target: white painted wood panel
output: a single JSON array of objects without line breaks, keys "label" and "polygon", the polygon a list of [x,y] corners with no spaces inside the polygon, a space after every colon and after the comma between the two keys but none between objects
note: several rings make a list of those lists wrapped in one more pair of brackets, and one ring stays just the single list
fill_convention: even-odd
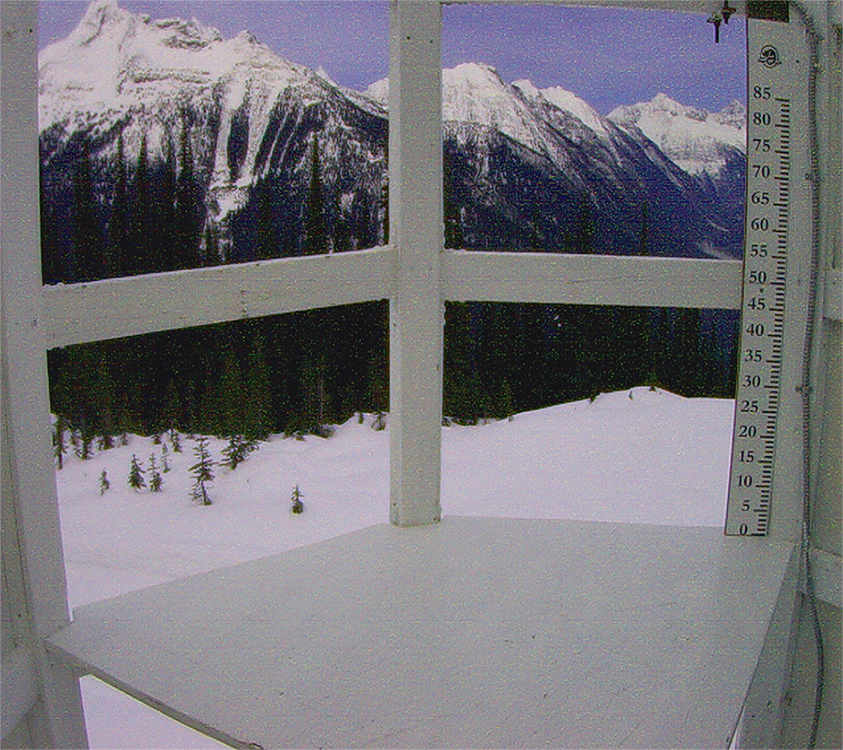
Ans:
[{"label": "white painted wood panel", "polygon": [[[25,593],[25,607],[17,601],[16,614],[23,618],[17,629],[21,645],[29,647],[36,670],[38,700],[29,714],[29,728],[38,746],[87,747],[78,680],[63,666],[49,663],[40,640],[69,621],[65,574],[51,445],[44,328],[42,319],[40,257],[39,157],[37,131],[37,5],[30,2],[1,2],[0,7],[0,43],[3,49],[0,70],[0,105],[2,165],[0,180],[0,293],[2,312],[0,331],[0,378],[2,413],[4,461],[3,506],[3,524],[12,523],[18,535],[16,548],[2,553],[16,555],[13,564],[3,564],[5,576],[20,576],[9,586]],[[7,696],[2,694],[5,712]]]},{"label": "white painted wood panel", "polygon": [[742,262],[671,258],[466,251],[446,250],[442,256],[443,292],[446,299],[457,301],[480,300],[504,302],[532,302],[565,304],[637,305],[641,306],[740,309]]},{"label": "white painted wood panel", "polygon": [[441,85],[441,6],[426,0],[393,0],[390,6],[390,132],[389,139],[390,201],[390,241],[397,247],[398,255],[394,294],[390,303],[390,516],[393,523],[401,525],[436,523],[440,516],[440,451],[442,408],[443,303],[440,290],[440,257],[443,240]]},{"label": "white painted wood panel", "polygon": [[396,251],[388,246],[362,251],[276,260],[105,280],[83,284],[46,286],[42,287],[47,344],[49,348],[100,340],[323,307],[384,299],[393,294]]},{"label": "white painted wood panel", "polygon": [[727,747],[753,676],[793,546],[765,539],[727,538],[720,529],[667,527],[587,522],[446,517],[438,525],[402,529],[384,524],[262,560],[172,582],[80,608],[72,625],[49,640],[54,647],[105,680],[201,730],[238,746],[290,747]]},{"label": "white painted wood panel", "polygon": [[34,659],[30,648],[18,647],[2,657],[2,712],[0,712],[0,737],[5,738],[34,706],[38,696],[37,680]]}]

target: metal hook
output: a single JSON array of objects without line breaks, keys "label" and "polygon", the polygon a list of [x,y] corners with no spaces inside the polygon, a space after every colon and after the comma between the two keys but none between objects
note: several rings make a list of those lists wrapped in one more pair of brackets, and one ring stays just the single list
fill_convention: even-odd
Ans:
[{"label": "metal hook", "polygon": [[720,26],[723,20],[722,16],[719,12],[715,11],[707,20],[707,22],[713,24],[715,29],[715,43],[719,43],[719,36]]}]

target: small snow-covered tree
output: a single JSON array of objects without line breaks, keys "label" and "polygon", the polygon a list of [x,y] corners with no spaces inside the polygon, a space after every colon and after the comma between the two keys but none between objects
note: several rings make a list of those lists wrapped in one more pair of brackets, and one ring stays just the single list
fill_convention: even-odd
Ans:
[{"label": "small snow-covered tree", "polygon": [[162,443],[162,473],[167,473],[170,471],[169,460],[169,450],[166,443]]},{"label": "small snow-covered tree", "polygon": [[222,451],[224,459],[220,464],[234,471],[246,458],[246,444],[242,437],[238,435],[230,435],[228,444]]},{"label": "small snow-covered tree", "polygon": [[181,453],[182,451],[179,434],[175,428],[171,428],[169,432],[169,437],[175,453]]},{"label": "small snow-covered tree", "polygon": [[206,487],[206,482],[212,482],[214,478],[211,459],[207,444],[207,438],[200,436],[197,440],[197,444],[194,449],[194,453],[198,460],[189,470],[194,478],[194,483],[191,494],[192,500],[197,503],[203,505],[211,505],[212,503],[208,495]]},{"label": "small snow-covered tree", "polygon": [[163,480],[155,460],[155,454],[150,454],[150,470],[151,474],[150,485],[150,489],[154,492],[162,492]]},{"label": "small snow-covered tree", "polygon": [[105,469],[103,469],[100,476],[99,483],[100,491],[100,495],[103,495],[110,487],[110,483],[107,477],[107,473]]},{"label": "small snow-covered tree", "polygon": [[300,491],[298,485],[295,485],[292,496],[292,512],[295,514],[301,514],[303,511],[303,503],[302,501],[303,495]]},{"label": "small snow-covered tree", "polygon": [[221,451],[225,459],[220,464],[234,470],[240,463],[244,462],[250,453],[259,448],[259,442],[255,439],[248,439],[241,435],[230,435],[228,445]]},{"label": "small snow-covered tree", "polygon": [[130,471],[128,479],[128,485],[137,491],[147,486],[144,477],[144,470],[142,466],[135,455],[133,454],[130,467]]},{"label": "small snow-covered tree", "polygon": [[93,457],[94,453],[93,447],[94,439],[93,435],[88,434],[87,430],[83,430],[82,438],[79,456],[82,460],[88,460]]}]

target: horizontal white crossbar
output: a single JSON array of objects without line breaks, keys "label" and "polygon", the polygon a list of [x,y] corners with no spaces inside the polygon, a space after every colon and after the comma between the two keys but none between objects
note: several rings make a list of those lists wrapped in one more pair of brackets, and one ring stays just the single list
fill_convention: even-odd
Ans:
[{"label": "horizontal white crossbar", "polygon": [[740,309],[742,262],[673,258],[527,253],[445,251],[443,261],[443,297],[456,301],[532,302],[560,304],[588,304],[663,307]]},{"label": "horizontal white crossbar", "polygon": [[[44,315],[48,348],[303,310],[389,298],[394,292],[396,249],[384,247],[358,252],[276,260],[105,280],[82,284],[43,287]],[[465,251],[448,251],[441,253],[442,299],[457,301],[477,301],[739,309],[742,262],[670,258]]]},{"label": "horizontal white crossbar", "polygon": [[33,706],[37,698],[36,675],[34,661],[31,651],[23,647],[18,647],[2,657],[2,711],[0,711],[0,735],[3,739],[13,730]]},{"label": "horizontal white crossbar", "polygon": [[394,275],[395,251],[387,246],[363,251],[283,259],[104,280],[84,284],[45,286],[43,292],[47,347],[52,348],[75,344],[310,309],[383,299],[391,297]]}]

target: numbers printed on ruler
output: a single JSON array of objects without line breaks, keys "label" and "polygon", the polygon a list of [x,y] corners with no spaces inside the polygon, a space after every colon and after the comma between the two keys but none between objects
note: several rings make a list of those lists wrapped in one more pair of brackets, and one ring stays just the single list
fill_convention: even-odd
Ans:
[{"label": "numbers printed on ruler", "polygon": [[729,535],[763,535],[767,533],[771,507],[778,407],[781,382],[781,368],[787,258],[789,194],[791,175],[791,89],[787,86],[781,69],[788,64],[773,44],[749,49],[749,108],[747,150],[747,189],[743,294],[735,424],[726,529]]}]

